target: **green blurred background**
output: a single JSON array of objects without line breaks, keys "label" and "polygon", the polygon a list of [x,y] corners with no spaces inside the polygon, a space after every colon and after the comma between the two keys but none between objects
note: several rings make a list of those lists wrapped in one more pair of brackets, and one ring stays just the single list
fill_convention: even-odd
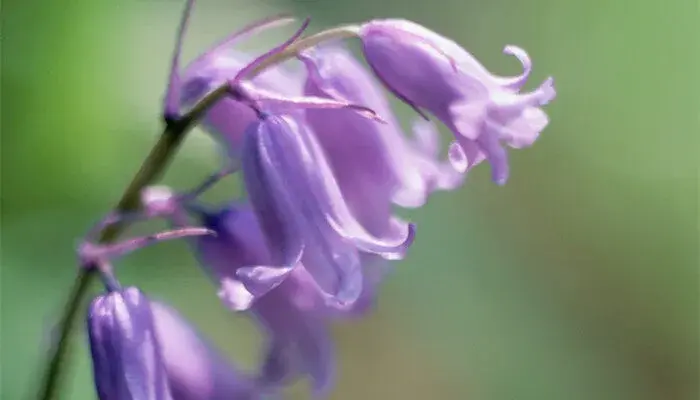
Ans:
[{"label": "green blurred background", "polygon": [[[419,223],[419,236],[410,256],[385,285],[377,312],[360,322],[338,325],[334,330],[339,350],[339,378],[333,399],[560,400],[690,400],[698,398],[698,87],[698,3],[681,1],[451,0],[297,0],[199,0],[184,53],[190,58],[206,45],[253,18],[288,11],[313,17],[313,31],[335,24],[392,16],[412,19],[456,39],[495,73],[518,73],[517,61],[500,53],[505,44],[521,45],[532,55],[535,68],[529,88],[553,74],[559,97],[547,109],[552,122],[532,149],[511,152],[514,173],[503,189],[490,183],[488,166],[479,166],[459,192],[435,195],[424,209],[403,213]],[[87,228],[113,205],[160,131],[159,109],[175,28],[184,2],[180,0],[5,0],[2,5],[2,183],[1,339],[2,399],[22,399],[36,389],[38,366],[76,269],[74,247]],[[176,305],[244,367],[253,368],[260,343],[254,326],[243,316],[232,316],[220,305],[211,284],[201,275],[183,243],[166,243],[135,254],[120,264],[120,278]],[[217,166],[218,154],[202,132],[193,132],[164,181],[181,189],[191,186]],[[94,399],[84,334],[76,338],[69,382],[61,399]],[[261,49],[289,35],[290,27],[243,44],[243,50]],[[239,192],[235,180],[214,191],[212,200]],[[306,399],[302,385],[292,390],[289,398]],[[404,106],[397,108],[407,124],[414,116]]]}]

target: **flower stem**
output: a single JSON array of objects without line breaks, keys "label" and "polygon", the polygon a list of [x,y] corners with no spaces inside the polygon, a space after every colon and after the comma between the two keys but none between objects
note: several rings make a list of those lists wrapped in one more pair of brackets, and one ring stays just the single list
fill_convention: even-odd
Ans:
[{"label": "flower stem", "polygon": [[[211,106],[227,94],[226,87],[222,87],[207,95],[185,115],[179,119],[167,121],[166,127],[155,145],[132,180],[115,208],[115,213],[121,213],[133,211],[139,208],[139,198],[141,190],[155,181],[162,175],[172,159],[190,128],[198,121]],[[89,265],[80,269],[77,277],[74,282],[67,301],[64,306],[58,329],[58,339],[48,353],[49,360],[43,373],[38,399],[47,400],[57,398],[57,392],[66,368],[61,368],[67,359],[71,331],[75,326],[79,310],[92,280],[98,275],[98,268],[94,265]],[[129,223],[129,219],[125,219],[106,226],[100,233],[98,243],[104,244],[115,241]]]},{"label": "flower stem", "polygon": [[327,41],[335,40],[358,37],[360,27],[355,25],[344,25],[322,31],[310,36],[299,39],[278,53],[262,62],[254,68],[247,74],[240,78],[247,79],[252,79],[267,69],[297,56],[301,52]]}]

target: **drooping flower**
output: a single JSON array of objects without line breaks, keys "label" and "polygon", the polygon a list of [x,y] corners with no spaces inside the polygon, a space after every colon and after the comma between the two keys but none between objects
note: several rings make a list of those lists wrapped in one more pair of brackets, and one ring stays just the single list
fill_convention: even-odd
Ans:
[{"label": "drooping flower", "polygon": [[361,26],[358,31],[362,41],[365,58],[375,73],[388,89],[419,112],[422,108],[436,116],[455,134],[456,143],[451,146],[450,153],[453,164],[458,170],[467,170],[485,159],[491,163],[493,181],[503,185],[510,175],[506,151],[503,144],[516,148],[531,146],[548,123],[548,118],[540,108],[556,97],[552,78],[547,78],[536,90],[526,93],[518,93],[528,78],[531,68],[530,58],[524,50],[514,46],[507,46],[503,51],[514,56],[523,64],[524,72],[518,77],[502,77],[491,74],[469,53],[455,42],[411,21],[397,19],[374,20]]},{"label": "drooping flower", "polygon": [[[231,204],[219,210],[209,210],[197,204],[182,204],[173,196],[166,200],[165,188],[152,188],[145,195],[147,209],[159,212],[176,225],[186,224],[189,216],[193,216],[217,234],[203,240],[192,240],[193,246],[200,262],[210,277],[220,286],[219,295],[225,305],[235,311],[245,310],[263,327],[268,342],[260,371],[259,384],[265,387],[282,385],[303,374],[309,375],[313,383],[314,392],[320,396],[328,391],[332,382],[334,368],[333,349],[326,328],[326,319],[341,316],[339,311],[328,307],[322,293],[302,263],[297,260],[280,280],[269,286],[263,291],[255,291],[256,283],[252,283],[253,289],[241,282],[239,271],[254,265],[273,265],[272,252],[266,247],[266,239],[255,215],[249,206],[242,204]],[[347,313],[351,315],[353,310],[348,309]]]},{"label": "drooping flower", "polygon": [[[335,369],[334,350],[326,327],[331,321],[349,318],[364,314],[372,305],[381,280],[382,268],[373,264],[371,271],[363,271],[362,293],[352,305],[344,308],[329,304],[326,296],[307,269],[307,264],[299,262],[277,286],[253,300],[247,312],[253,316],[266,333],[267,343],[260,379],[262,385],[273,387],[286,384],[304,374],[311,378],[315,397],[324,397],[332,387]],[[216,236],[203,237],[196,239],[197,254],[203,266],[221,282],[220,296],[227,305],[235,310],[241,296],[241,291],[237,272],[241,267],[252,264],[270,265],[272,258],[272,250],[268,250],[261,226],[250,206],[243,204],[232,204],[218,211],[195,211],[206,227],[217,232]]]},{"label": "drooping flower", "polygon": [[[324,319],[329,315],[322,293],[302,263],[297,262],[281,282],[261,296],[256,297],[250,306],[249,312],[265,331],[268,342],[261,371],[261,384],[275,386],[287,383],[301,374],[306,374],[312,379],[314,392],[320,396],[328,391],[332,382],[334,367],[333,350]],[[240,289],[237,279],[240,268],[253,264],[272,264],[272,252],[267,249],[265,238],[255,215],[249,207],[232,205],[219,211],[200,213],[203,224],[218,233],[209,240],[197,240],[197,250],[203,265],[217,276],[222,283],[220,294],[225,303],[235,309],[240,297]]]},{"label": "drooping flower", "polygon": [[[376,259],[362,253],[362,291],[356,302],[340,308],[318,285],[304,263],[297,260],[281,279],[269,286],[264,281],[259,287],[247,273],[242,280],[238,271],[249,269],[251,265],[273,265],[273,250],[269,248],[261,224],[249,204],[236,202],[219,209],[206,208],[195,200],[184,204],[188,196],[175,195],[166,187],[152,187],[142,193],[144,206],[151,215],[168,218],[175,226],[187,226],[191,216],[216,234],[190,240],[204,270],[219,286],[219,295],[225,305],[235,311],[245,310],[266,330],[268,343],[258,383],[264,387],[282,385],[304,374],[311,378],[315,395],[322,396],[330,390],[334,374],[333,347],[327,332],[327,323],[339,319],[354,318],[365,314],[372,306],[386,269],[384,264],[379,265]],[[255,291],[262,286],[265,290]],[[252,293],[247,290],[252,286]]]},{"label": "drooping flower", "polygon": [[266,116],[249,128],[243,142],[242,165],[243,178],[251,205],[260,223],[274,262],[284,259],[291,249],[303,248],[302,261],[321,289],[341,307],[350,306],[362,293],[362,276],[359,252],[378,254],[388,259],[402,258],[413,239],[414,227],[396,218],[390,218],[390,234],[379,238],[372,235],[357,221],[348,207],[322,151],[315,138],[303,125],[290,118],[275,116]]},{"label": "drooping flower", "polygon": [[300,56],[307,69],[305,95],[331,98],[338,101],[366,105],[383,117],[385,123],[378,123],[341,110],[305,110],[306,120],[314,132],[326,156],[343,195],[354,214],[366,229],[380,237],[384,235],[389,225],[392,202],[405,207],[418,207],[423,205],[432,190],[451,190],[463,182],[463,176],[448,165],[437,160],[438,144],[438,133],[433,125],[425,121],[419,121],[414,124],[414,137],[411,142],[404,135],[381,88],[374,79],[352,55],[349,51],[339,46],[326,46]]},{"label": "drooping flower", "polygon": [[[123,289],[114,275],[111,260],[152,244],[167,240],[215,234],[214,230],[182,224],[178,228],[115,243],[98,245],[91,242],[98,231],[110,224],[124,220],[156,217],[167,211],[153,206],[143,214],[111,214],[99,222],[88,234],[77,250],[83,267],[96,268],[106,287],[108,293],[96,297],[91,304],[88,315],[88,331],[92,356],[95,383],[100,400],[147,400],[151,399],[178,400],[221,400],[233,398],[244,400],[258,399],[267,391],[239,372],[198,335],[195,329],[172,308],[162,303],[150,301],[141,291],[133,287]],[[153,201],[157,207],[164,204]]]},{"label": "drooping flower", "polygon": [[87,318],[89,339],[92,356],[94,381],[100,400],[173,400],[171,394],[160,348],[154,326],[153,317],[148,299],[137,288],[128,288],[123,290],[115,291],[96,297],[91,304]]},{"label": "drooping flower", "polygon": [[172,308],[162,303],[150,301],[138,288],[131,287],[110,292],[95,298],[90,307],[88,317],[88,331],[93,363],[94,380],[100,400],[148,400],[152,399],[175,400],[224,400],[233,398],[243,400],[259,399],[265,391],[250,378],[239,372],[206,342],[200,338],[196,331]]}]

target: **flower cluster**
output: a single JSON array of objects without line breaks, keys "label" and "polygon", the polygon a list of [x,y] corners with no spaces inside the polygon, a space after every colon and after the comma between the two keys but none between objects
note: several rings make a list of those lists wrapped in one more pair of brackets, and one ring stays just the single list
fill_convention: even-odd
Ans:
[{"label": "flower cluster", "polygon": [[[409,20],[388,19],[335,28],[307,37],[302,37],[309,20],[286,42],[257,57],[233,51],[232,46],[261,30],[295,20],[284,16],[251,23],[180,69],[179,53],[193,1],[189,1],[181,24],[164,106],[166,122],[176,121],[188,110],[201,108],[202,126],[217,139],[225,155],[221,169],[193,190],[176,192],[165,186],[150,186],[141,192],[142,211],[136,218],[164,218],[173,230],[112,245],[97,245],[88,239],[78,251],[85,265],[98,266],[107,291],[93,300],[88,314],[88,329],[97,391],[101,400],[256,399],[274,395],[297,378],[309,377],[315,398],[327,397],[333,385],[334,357],[327,326],[335,320],[363,316],[372,308],[380,285],[394,261],[403,259],[415,238],[416,226],[393,215],[392,207],[416,208],[425,204],[431,192],[452,190],[462,185],[466,172],[483,161],[489,161],[495,183],[504,184],[510,175],[506,147],[519,148],[531,145],[549,121],[541,108],[556,96],[551,77],[532,92],[520,92],[531,70],[531,61],[523,49],[508,45],[504,51],[522,62],[523,73],[513,77],[494,76],[460,45]],[[239,372],[170,307],[148,299],[137,287],[121,288],[111,268],[111,260],[149,244],[172,238],[185,238],[218,291],[222,303],[232,311],[252,315],[268,340],[255,374]],[[216,207],[201,203],[199,195],[231,173],[241,174],[247,196]],[[387,90],[420,113],[412,128],[412,135],[406,135],[390,108]],[[438,131],[427,117],[432,115],[455,135],[445,160],[440,159]],[[368,69],[338,39],[359,38]],[[113,215],[104,220],[102,226],[134,215]],[[210,103],[211,93],[224,90],[227,96]]]}]

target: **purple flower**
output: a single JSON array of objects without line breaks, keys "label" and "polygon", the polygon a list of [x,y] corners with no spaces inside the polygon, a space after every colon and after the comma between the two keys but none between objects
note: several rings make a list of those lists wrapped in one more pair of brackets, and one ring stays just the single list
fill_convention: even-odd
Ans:
[{"label": "purple flower", "polygon": [[290,273],[289,277],[276,288],[257,301],[251,309],[251,313],[268,335],[268,342],[261,372],[261,382],[266,385],[276,386],[286,384],[301,374],[306,374],[311,378],[313,392],[316,397],[324,397],[331,389],[335,373],[334,350],[325,319],[325,306],[322,294],[315,282],[303,265],[299,265]]},{"label": "purple flower", "polygon": [[126,289],[107,293],[94,299],[90,307],[88,318],[88,330],[93,362],[94,379],[100,400],[140,400],[144,399],[193,400],[258,399],[263,392],[254,382],[237,371],[207,343],[200,338],[195,330],[173,309],[161,303],[151,301],[138,289],[131,287]]},{"label": "purple flower", "polygon": [[301,242],[291,242],[292,236],[288,239],[291,244],[286,252],[284,248],[280,253],[286,258],[273,260],[266,245],[266,240],[254,215],[249,208],[242,210],[233,205],[215,212],[200,209],[197,216],[205,226],[209,226],[217,234],[205,240],[196,240],[196,249],[199,260],[220,285],[219,295],[229,308],[236,311],[249,309],[254,302],[282,283],[300,262],[301,256]]},{"label": "purple flower", "polygon": [[[199,229],[213,234],[189,240],[194,246],[200,262],[209,274],[220,286],[220,296],[228,307],[236,311],[247,310],[258,299],[285,281],[291,275],[298,276],[295,270],[299,268],[306,270],[301,262],[302,244],[293,231],[281,232],[278,240],[295,251],[270,250],[267,244],[268,240],[254,211],[250,204],[234,202],[216,211],[208,209],[186,195],[177,196],[169,188],[162,186],[147,187],[141,194],[146,213],[152,217],[165,217],[177,227],[187,227],[190,223],[190,216],[194,216],[204,227]],[[326,316],[348,316],[362,314],[368,303],[372,301],[376,287],[388,269],[377,265],[376,259],[386,260],[380,255],[361,252],[363,275],[362,293],[357,303],[340,306],[316,286],[321,303],[313,307]],[[286,259],[273,261],[273,254],[289,255]],[[268,274],[255,274],[256,269]],[[186,228],[177,228],[176,233]],[[311,277],[307,271],[304,276]]]},{"label": "purple flower", "polygon": [[[371,235],[354,217],[348,207],[322,151],[314,136],[302,125],[289,117],[267,116],[248,129],[242,148],[242,171],[251,206],[256,214],[270,250],[274,266],[289,258],[289,254],[304,253],[301,260],[321,289],[339,307],[347,307],[359,298],[362,292],[362,266],[359,252],[377,254],[388,259],[402,258],[413,239],[414,227],[393,217],[389,231],[392,235],[379,238]],[[238,276],[252,278],[259,272],[245,273],[238,271]]]},{"label": "purple flower", "polygon": [[531,70],[531,61],[523,49],[508,45],[503,52],[516,56],[525,69],[519,77],[501,77],[492,75],[469,53],[453,41],[410,21],[395,19],[370,21],[359,29],[365,57],[375,73],[389,90],[420,113],[421,108],[429,111],[445,124],[456,135],[456,143],[451,146],[450,153],[453,164],[458,170],[465,171],[485,159],[491,163],[493,180],[500,185],[507,181],[509,174],[507,155],[503,143],[515,148],[530,146],[548,123],[547,115],[539,108],[552,100],[555,96],[552,78],[548,78],[536,90],[526,93],[519,93]]},{"label": "purple flower", "polygon": [[160,348],[154,326],[153,317],[148,299],[137,288],[128,288],[121,291],[110,292],[94,299],[90,306],[87,320],[90,345],[92,355],[94,380],[100,400],[172,400],[171,394]]},{"label": "purple flower", "polygon": [[430,192],[437,189],[450,190],[462,183],[464,177],[448,165],[437,161],[438,133],[434,126],[424,120],[414,124],[414,138],[411,142],[405,137],[382,90],[371,75],[357,62],[350,52],[339,46],[321,48],[316,51],[300,56],[307,69],[305,95],[331,98],[340,102],[363,104],[377,112],[386,122],[381,124],[341,110],[305,110],[306,120],[315,133],[318,141],[327,157],[342,193],[353,213],[367,230],[380,237],[384,236],[390,227],[391,209],[392,202],[405,207],[418,207],[423,205]]},{"label": "purple flower", "polygon": [[249,207],[232,205],[217,212],[199,211],[203,224],[218,233],[203,240],[196,240],[196,249],[202,264],[221,286],[219,294],[226,305],[235,310],[241,309],[243,305],[265,330],[269,342],[261,372],[261,384],[277,386],[285,383],[301,374],[308,374],[312,380],[315,393],[321,395],[330,389],[334,369],[333,351],[323,318],[335,315],[335,310],[327,309],[323,294],[302,263],[294,263],[284,278],[262,295],[254,296],[248,292],[240,281],[239,271],[249,265],[272,265],[272,253],[266,246],[266,240],[256,217]]},{"label": "purple flower", "polygon": [[264,387],[282,385],[302,375],[308,375],[312,380],[314,393],[318,396],[323,396],[330,390],[335,370],[332,343],[329,338],[326,325],[331,320],[362,315],[372,304],[385,269],[364,253],[361,259],[363,263],[362,292],[353,304],[343,308],[328,300],[329,296],[321,290],[305,264],[297,260],[289,259],[289,267],[281,279],[275,281],[274,285],[267,285],[264,291],[256,292],[259,287],[255,280],[245,276],[242,281],[240,271],[250,270],[250,266],[273,265],[274,251],[266,246],[267,239],[256,215],[248,204],[231,204],[220,210],[207,210],[197,203],[183,204],[167,190],[162,188],[150,188],[143,194],[144,204],[149,213],[170,218],[175,225],[183,226],[189,223],[187,212],[216,234],[191,239],[200,262],[207,272],[220,286],[219,295],[225,305],[235,311],[246,310],[261,326],[267,335],[268,343],[258,382]]}]

